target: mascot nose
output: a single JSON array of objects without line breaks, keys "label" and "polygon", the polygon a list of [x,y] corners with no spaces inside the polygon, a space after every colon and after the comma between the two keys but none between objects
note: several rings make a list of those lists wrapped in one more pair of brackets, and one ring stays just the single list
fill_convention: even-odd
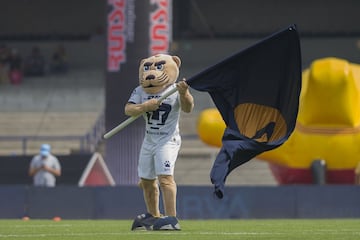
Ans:
[{"label": "mascot nose", "polygon": [[155,79],[155,75],[148,75],[146,78],[146,80],[151,80]]}]

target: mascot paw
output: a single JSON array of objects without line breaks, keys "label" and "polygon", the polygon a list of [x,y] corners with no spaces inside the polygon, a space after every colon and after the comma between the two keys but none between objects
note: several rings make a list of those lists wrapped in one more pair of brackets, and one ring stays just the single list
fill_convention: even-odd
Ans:
[{"label": "mascot paw", "polygon": [[134,219],[131,230],[152,230],[154,223],[160,218],[157,218],[153,216],[149,213],[147,213],[139,215]]},{"label": "mascot paw", "polygon": [[163,216],[165,217],[158,218],[154,224],[153,226],[153,230],[181,230],[181,228],[178,220],[176,217],[168,216]]}]

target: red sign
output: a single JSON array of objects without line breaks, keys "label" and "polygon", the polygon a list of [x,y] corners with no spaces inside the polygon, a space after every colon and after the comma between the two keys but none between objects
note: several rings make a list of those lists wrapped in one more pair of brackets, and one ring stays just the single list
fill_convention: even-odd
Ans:
[{"label": "red sign", "polygon": [[126,45],[126,37],[125,30],[126,16],[125,12],[126,6],[126,0],[108,0],[108,4],[113,8],[108,14],[107,18],[108,24],[108,30],[107,39],[108,43],[107,66],[107,70],[110,72],[116,72],[120,70],[120,65],[126,61],[126,51],[125,53]]},{"label": "red sign", "polygon": [[170,13],[171,5],[171,0],[151,0],[151,5],[155,5],[155,9],[150,14],[150,56],[159,53],[169,53],[169,42],[171,38],[171,11]]}]

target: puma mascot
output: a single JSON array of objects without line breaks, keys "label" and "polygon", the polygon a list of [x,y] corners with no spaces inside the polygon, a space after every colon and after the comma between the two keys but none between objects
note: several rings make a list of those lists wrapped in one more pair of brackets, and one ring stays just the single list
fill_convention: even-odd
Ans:
[{"label": "puma mascot", "polygon": [[[174,178],[174,169],[178,153],[181,143],[181,138],[179,132],[179,122],[180,112],[183,111],[188,113],[192,111],[194,104],[193,97],[185,80],[176,83],[179,73],[179,69],[181,62],[180,57],[163,54],[158,54],[142,60],[141,59],[139,70],[139,86],[134,89],[125,107],[125,114],[129,116],[143,116],[146,124],[145,129],[145,135],[140,152],[138,166],[138,173],[140,180],[139,185],[143,191],[144,200],[146,205],[147,212],[136,217],[132,226],[132,230],[181,230],[180,225],[176,216],[176,201],[177,187]],[[160,213],[159,204],[161,190],[165,216]],[[171,91],[175,92],[164,99],[160,98]]]}]

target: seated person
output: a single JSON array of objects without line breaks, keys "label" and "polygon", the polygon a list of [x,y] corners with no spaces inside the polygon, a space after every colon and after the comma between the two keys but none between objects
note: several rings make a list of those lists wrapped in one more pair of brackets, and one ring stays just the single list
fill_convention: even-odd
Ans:
[{"label": "seated person", "polygon": [[25,59],[24,66],[24,75],[27,76],[43,76],[45,73],[45,59],[40,50],[38,47],[33,47],[31,55],[30,55]]},{"label": "seated person", "polygon": [[9,81],[8,77],[9,69],[9,50],[6,45],[2,44],[1,46],[0,44],[0,84],[7,84]]},{"label": "seated person", "polygon": [[10,82],[13,84],[19,84],[22,82],[22,78],[23,72],[22,74],[23,69],[22,62],[22,58],[17,49],[15,48],[13,48],[9,57],[9,67],[10,69],[9,74]]},{"label": "seated person", "polygon": [[66,53],[65,47],[63,45],[59,45],[55,51],[52,57],[50,67],[50,71],[53,73],[63,73],[67,72],[68,68],[67,58]]}]

